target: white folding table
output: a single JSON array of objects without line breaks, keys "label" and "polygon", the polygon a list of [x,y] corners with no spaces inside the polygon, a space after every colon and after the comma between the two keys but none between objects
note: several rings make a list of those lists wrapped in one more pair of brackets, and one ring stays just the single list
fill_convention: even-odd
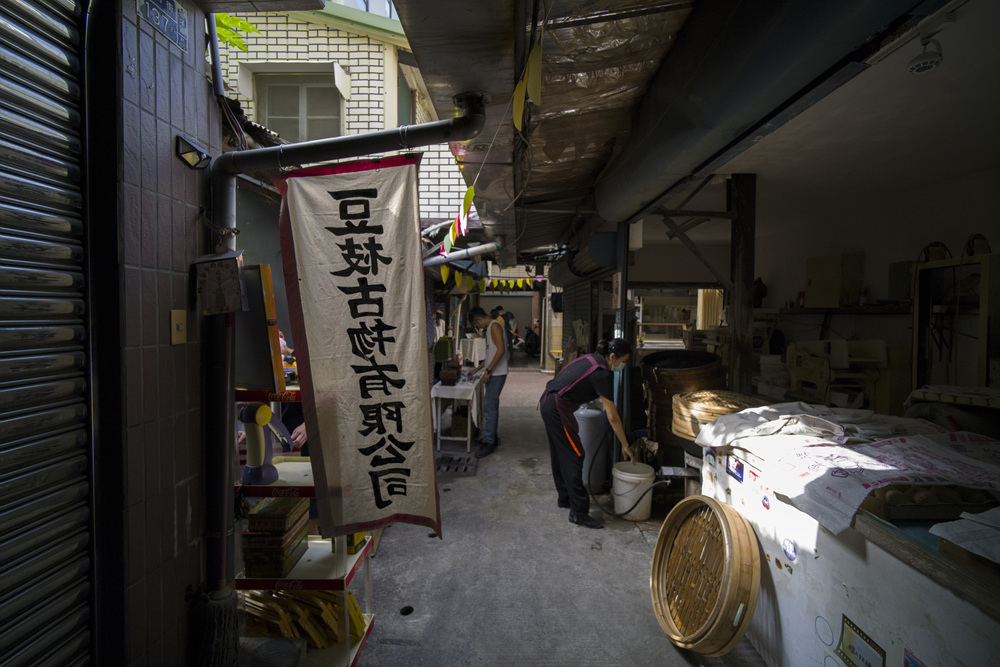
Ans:
[{"label": "white folding table", "polygon": [[464,338],[459,340],[459,349],[462,355],[464,364],[469,364],[476,366],[485,360],[486,350],[486,342],[484,338],[477,337],[473,338]]},{"label": "white folding table", "polygon": [[[460,382],[451,386],[444,385],[439,381],[432,387],[431,394],[433,406],[434,427],[437,433],[436,440],[438,450],[440,450],[442,440],[465,440],[467,448],[467,452],[471,451],[472,433],[473,423],[477,426],[482,420],[481,412],[482,406],[483,384],[477,377],[474,381],[466,382]],[[467,423],[465,436],[442,435],[441,420],[441,402],[446,399],[450,399],[454,401],[463,402],[468,406],[469,417]]]}]

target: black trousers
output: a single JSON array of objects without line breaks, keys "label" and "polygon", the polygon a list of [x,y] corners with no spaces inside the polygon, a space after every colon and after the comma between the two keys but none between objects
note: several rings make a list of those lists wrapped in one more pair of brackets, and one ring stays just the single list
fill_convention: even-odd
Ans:
[{"label": "black trousers", "polygon": [[578,436],[578,426],[572,412],[576,407],[559,400],[552,394],[543,397],[539,407],[550,446],[551,467],[554,481],[560,502],[568,502],[573,512],[580,514],[588,514],[590,501],[582,479],[584,455],[583,446]]}]

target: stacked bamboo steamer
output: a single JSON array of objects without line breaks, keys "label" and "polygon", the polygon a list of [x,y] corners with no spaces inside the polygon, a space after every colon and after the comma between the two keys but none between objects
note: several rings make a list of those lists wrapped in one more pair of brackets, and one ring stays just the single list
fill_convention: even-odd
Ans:
[{"label": "stacked bamboo steamer", "polygon": [[701,426],[714,421],[717,417],[738,412],[748,408],[766,405],[765,402],[750,396],[734,392],[718,390],[699,390],[675,394],[672,400],[673,413],[672,432],[679,437],[694,441],[700,431]]},{"label": "stacked bamboo steamer", "polygon": [[734,508],[706,496],[699,495],[686,498],[679,502],[665,519],[658,536],[651,565],[650,586],[653,608],[663,631],[675,645],[711,657],[724,655],[733,649],[744,635],[755,610],[760,586],[761,564],[756,536],[747,519]]}]

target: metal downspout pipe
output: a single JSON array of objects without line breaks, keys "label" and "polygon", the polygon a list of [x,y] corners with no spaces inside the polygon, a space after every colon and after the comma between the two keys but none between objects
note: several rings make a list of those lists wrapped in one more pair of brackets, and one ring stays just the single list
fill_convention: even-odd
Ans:
[{"label": "metal downspout pipe", "polygon": [[[628,266],[629,238],[631,226],[628,222],[619,222],[617,233],[617,264],[619,271],[619,286],[616,310],[615,336],[630,340],[634,340],[629,334],[628,307],[629,303],[627,286],[628,282]],[[629,362],[618,376],[619,391],[616,395],[619,399],[616,404],[625,434],[630,438],[630,380],[631,366],[637,357],[634,349]],[[612,450],[617,454],[618,448]]]},{"label": "metal downspout pipe", "polygon": [[[473,92],[455,96],[455,102],[464,114],[455,118],[371,133],[339,137],[279,146],[224,153],[213,160],[211,167],[211,192],[214,252],[219,253],[235,250],[236,208],[236,175],[250,172],[278,172],[287,167],[408,149],[451,141],[467,140],[479,134],[485,122],[485,94]],[[204,332],[205,386],[205,407],[204,430],[206,453],[206,474],[208,491],[207,564],[208,585],[212,591],[224,591],[232,566],[232,555],[228,547],[233,535],[232,518],[233,491],[230,476],[231,456],[236,438],[233,407],[235,384],[234,313],[206,316]],[[213,85],[216,97],[221,98],[222,81],[214,14],[207,14],[207,21],[213,60]]]}]

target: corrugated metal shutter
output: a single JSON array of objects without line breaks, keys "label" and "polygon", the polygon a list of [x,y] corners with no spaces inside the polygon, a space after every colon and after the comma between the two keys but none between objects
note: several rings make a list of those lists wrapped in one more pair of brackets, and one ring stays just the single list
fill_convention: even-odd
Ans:
[{"label": "corrugated metal shutter", "polygon": [[[567,362],[576,356],[566,356],[566,351],[570,349],[570,338],[574,340],[577,346],[581,347],[583,354],[592,351],[595,341],[589,340],[591,333],[591,285],[589,281],[584,280],[564,288],[563,293],[563,342],[564,358]],[[582,330],[586,339],[582,341],[575,340],[574,330],[575,328],[573,323],[578,320],[583,320]]]},{"label": "corrugated metal shutter", "polygon": [[81,5],[73,0],[4,0],[0,12],[0,654],[5,665],[86,664],[90,662],[91,585],[90,478],[87,399],[81,174]]}]

